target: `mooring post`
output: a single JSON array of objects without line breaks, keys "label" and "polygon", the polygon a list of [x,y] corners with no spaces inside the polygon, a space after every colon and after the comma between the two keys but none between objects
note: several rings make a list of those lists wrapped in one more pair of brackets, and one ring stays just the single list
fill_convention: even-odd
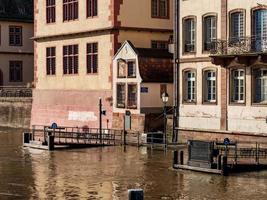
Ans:
[{"label": "mooring post", "polygon": [[101,146],[102,144],[102,98],[99,98],[99,127],[100,141]]},{"label": "mooring post", "polygon": [[257,165],[259,165],[259,145],[256,141],[256,151],[255,160]]},{"label": "mooring post", "polygon": [[228,174],[227,160],[227,156],[223,156],[222,159],[222,175],[224,175],[224,176]]},{"label": "mooring post", "polygon": [[139,139],[140,140],[139,132],[137,132],[137,136],[138,144],[137,143],[139,149],[140,143]]},{"label": "mooring post", "polygon": [[128,200],[144,200],[144,193],[142,189],[129,189],[128,192]]},{"label": "mooring post", "polygon": [[48,135],[48,149],[49,151],[53,151],[54,149],[54,136],[52,135]]},{"label": "mooring post", "polygon": [[174,166],[178,164],[178,152],[179,151],[175,150],[173,156],[173,167],[176,167]]},{"label": "mooring post", "polygon": [[184,151],[181,150],[180,153],[179,157],[180,159],[180,165],[183,165],[184,163]]},{"label": "mooring post", "polygon": [[221,160],[222,155],[218,155],[217,158],[217,169],[220,170],[222,169],[222,165],[221,167],[222,164],[221,161],[222,163],[222,158]]}]

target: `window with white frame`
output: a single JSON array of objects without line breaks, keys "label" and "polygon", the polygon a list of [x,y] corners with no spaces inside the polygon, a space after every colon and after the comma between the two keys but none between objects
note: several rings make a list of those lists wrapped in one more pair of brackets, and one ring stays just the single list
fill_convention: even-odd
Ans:
[{"label": "window with white frame", "polygon": [[266,51],[267,49],[267,9],[261,9],[254,11],[254,23],[253,32],[255,36],[254,46],[254,50],[259,51],[257,52]]},{"label": "window with white frame", "polygon": [[137,84],[128,84],[128,88],[127,93],[128,91],[127,107],[131,109],[136,109],[137,107]]},{"label": "window with white frame", "polygon": [[190,19],[185,19],[184,22],[184,52],[195,52],[195,39],[196,37],[195,22],[194,18],[188,18]]},{"label": "window with white frame", "polygon": [[231,77],[232,80],[231,89],[232,90],[231,97],[232,102],[240,103],[244,103],[245,99],[245,70],[243,69],[234,69],[236,70],[232,70]]},{"label": "window with white frame", "polygon": [[129,78],[133,78],[136,77],[136,65],[135,61],[128,61],[127,64],[128,68],[127,72],[128,70],[128,76]]},{"label": "window with white frame", "polygon": [[245,23],[243,22],[245,21],[244,16],[244,12],[235,12],[230,15],[230,41],[233,42],[238,42],[243,38],[245,33],[244,28]]},{"label": "window with white frame", "polygon": [[258,69],[253,71],[254,79],[253,84],[254,82],[254,103],[266,103],[267,101],[267,69]]},{"label": "window with white frame", "polygon": [[212,43],[217,37],[217,29],[216,20],[216,16],[208,16],[204,18],[204,51],[209,51],[211,48]]},{"label": "window with white frame", "polygon": [[214,70],[206,70],[204,73],[204,101],[207,102],[213,103],[216,102],[216,92],[217,94],[216,88],[217,84],[216,81],[216,71]]},{"label": "window with white frame", "polygon": [[117,86],[117,108],[125,108],[125,103],[126,95],[125,95],[126,93],[125,88],[126,90],[125,85],[125,83],[118,83]]},{"label": "window with white frame", "polygon": [[196,100],[196,75],[195,71],[191,71],[193,70],[189,71],[186,71],[184,74],[185,81],[184,82],[185,85],[184,90],[184,101],[189,102],[195,102]]}]

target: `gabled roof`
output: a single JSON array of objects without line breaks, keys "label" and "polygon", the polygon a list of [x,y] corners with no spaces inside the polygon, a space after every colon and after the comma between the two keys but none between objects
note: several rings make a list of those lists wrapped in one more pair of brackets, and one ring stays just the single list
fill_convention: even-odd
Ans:
[{"label": "gabled roof", "polygon": [[161,58],[152,58],[143,57],[139,58],[139,69],[140,75],[142,79],[142,82],[153,83],[172,83],[173,81],[173,66],[172,61],[171,59]]},{"label": "gabled roof", "polygon": [[0,0],[0,20],[10,21],[29,22],[33,22],[33,11],[34,9],[33,4],[33,0]]}]

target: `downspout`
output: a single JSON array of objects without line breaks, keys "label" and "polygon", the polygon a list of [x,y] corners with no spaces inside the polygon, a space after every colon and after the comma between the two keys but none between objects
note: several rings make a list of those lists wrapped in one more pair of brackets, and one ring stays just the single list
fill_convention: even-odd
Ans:
[{"label": "downspout", "polygon": [[173,139],[172,137],[173,142],[178,142],[178,138],[179,118],[179,105],[180,101],[179,94],[180,94],[179,89],[179,75],[180,55],[180,0],[174,0],[173,21],[174,19],[173,28],[174,31],[173,36],[174,49],[173,58],[173,81],[174,85],[173,92],[174,99],[173,104],[174,102],[173,109]]}]

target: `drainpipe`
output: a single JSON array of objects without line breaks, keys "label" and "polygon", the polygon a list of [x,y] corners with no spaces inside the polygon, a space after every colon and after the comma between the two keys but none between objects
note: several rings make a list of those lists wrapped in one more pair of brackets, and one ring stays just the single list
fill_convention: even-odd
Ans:
[{"label": "drainpipe", "polygon": [[179,104],[180,100],[179,95],[179,75],[180,55],[180,0],[174,0],[173,21],[174,21],[173,26],[174,33],[173,34],[174,51],[173,56],[173,75],[174,87],[173,94],[174,98],[173,115],[173,139],[172,137],[173,142],[178,142],[178,135],[179,119]]}]

